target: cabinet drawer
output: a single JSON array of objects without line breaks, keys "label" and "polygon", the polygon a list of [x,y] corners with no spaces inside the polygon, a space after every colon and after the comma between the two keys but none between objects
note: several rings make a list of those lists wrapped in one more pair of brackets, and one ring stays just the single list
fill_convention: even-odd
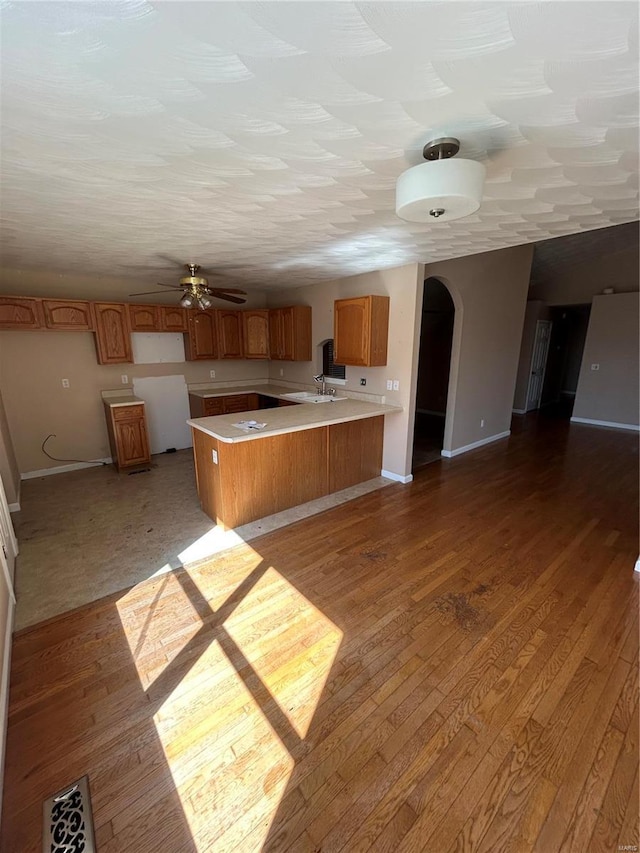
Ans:
[{"label": "cabinet drawer", "polygon": [[144,417],[144,405],[126,405],[120,406],[112,407],[112,416],[115,421],[132,420],[139,419]]},{"label": "cabinet drawer", "polygon": [[235,395],[231,396],[223,397],[224,405],[224,413],[234,413],[247,411],[251,409],[251,395]]},{"label": "cabinet drawer", "polygon": [[204,398],[203,405],[204,416],[211,416],[223,414],[223,403],[222,398]]}]

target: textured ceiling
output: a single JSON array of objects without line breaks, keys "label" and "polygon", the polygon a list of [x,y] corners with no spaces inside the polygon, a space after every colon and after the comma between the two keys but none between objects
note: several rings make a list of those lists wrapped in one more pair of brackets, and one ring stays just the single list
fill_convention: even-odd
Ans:
[{"label": "textured ceiling", "polygon": [[[197,261],[253,286],[292,286],[415,261],[430,262],[627,222],[638,217],[638,5],[634,2],[377,2],[373,3],[323,2],[108,2],[5,2],[2,7],[2,265],[152,280],[168,267],[157,255]],[[405,168],[420,162],[423,143],[442,134],[458,136],[462,155],[485,162],[488,170],[483,203],[478,213],[457,222],[412,225],[394,216],[394,181]]]}]

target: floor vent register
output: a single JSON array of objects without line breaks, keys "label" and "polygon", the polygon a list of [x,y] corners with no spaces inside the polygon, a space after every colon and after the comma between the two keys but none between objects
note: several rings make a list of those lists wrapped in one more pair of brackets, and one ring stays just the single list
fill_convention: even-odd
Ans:
[{"label": "floor vent register", "polygon": [[95,842],[88,780],[88,776],[84,776],[46,800],[43,807],[43,853],[95,853]]}]

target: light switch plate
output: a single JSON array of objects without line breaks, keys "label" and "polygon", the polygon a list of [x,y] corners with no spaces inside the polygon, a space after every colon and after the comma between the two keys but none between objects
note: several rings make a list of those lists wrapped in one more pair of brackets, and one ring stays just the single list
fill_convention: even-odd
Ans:
[{"label": "light switch plate", "polygon": [[390,379],[389,378],[386,382],[386,389],[390,391],[393,389],[393,381]]},{"label": "light switch plate", "polygon": [[599,363],[594,363],[596,364],[591,364],[591,370],[594,371],[598,371],[600,367]]},{"label": "light switch plate", "polygon": [[397,391],[399,390],[399,382],[398,380],[394,380],[392,390]]},{"label": "light switch plate", "polygon": [[62,387],[66,389],[67,389],[71,386],[70,385],[69,379],[62,379]]},{"label": "light switch plate", "polygon": [[214,370],[210,370],[210,378],[213,379],[216,377],[216,371]]},{"label": "light switch plate", "polygon": [[214,464],[218,464],[218,454],[216,450],[214,448],[212,451],[212,460]]}]

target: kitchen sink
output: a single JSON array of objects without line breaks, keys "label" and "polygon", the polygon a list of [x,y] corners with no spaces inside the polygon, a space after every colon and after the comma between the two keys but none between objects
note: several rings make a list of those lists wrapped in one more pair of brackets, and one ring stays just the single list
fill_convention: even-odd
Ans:
[{"label": "kitchen sink", "polygon": [[301,391],[281,395],[285,398],[302,402],[317,403],[336,402],[348,399],[345,397],[336,397],[329,395],[324,395],[306,391]]}]

